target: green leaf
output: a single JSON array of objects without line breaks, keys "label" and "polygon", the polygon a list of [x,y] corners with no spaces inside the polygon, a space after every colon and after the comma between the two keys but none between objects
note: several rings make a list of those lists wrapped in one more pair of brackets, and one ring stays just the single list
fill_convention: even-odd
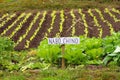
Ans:
[{"label": "green leaf", "polygon": [[109,64],[107,63],[113,58],[109,56],[106,56],[103,60],[103,64],[105,65]]}]

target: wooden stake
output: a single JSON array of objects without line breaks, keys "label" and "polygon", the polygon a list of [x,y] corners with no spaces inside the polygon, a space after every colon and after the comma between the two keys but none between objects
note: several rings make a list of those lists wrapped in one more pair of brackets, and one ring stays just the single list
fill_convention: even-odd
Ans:
[{"label": "wooden stake", "polygon": [[[61,44],[62,55],[63,57],[64,56],[65,50],[65,44],[63,44],[62,46]],[[62,62],[61,68],[64,69],[65,67],[65,60],[62,56]]]}]

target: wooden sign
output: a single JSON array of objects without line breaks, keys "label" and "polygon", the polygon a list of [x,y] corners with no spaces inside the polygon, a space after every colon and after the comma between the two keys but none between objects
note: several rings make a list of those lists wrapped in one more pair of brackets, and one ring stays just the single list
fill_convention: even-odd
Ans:
[{"label": "wooden sign", "polygon": [[[79,44],[80,42],[80,38],[78,37],[62,37],[58,38],[48,38],[48,44],[61,44],[61,49],[62,55],[63,57],[65,53],[65,44]],[[65,67],[65,60],[62,56],[61,66],[62,69],[66,68]]]},{"label": "wooden sign", "polygon": [[80,38],[78,37],[61,37],[59,38],[48,38],[48,44],[79,44],[80,42]]}]

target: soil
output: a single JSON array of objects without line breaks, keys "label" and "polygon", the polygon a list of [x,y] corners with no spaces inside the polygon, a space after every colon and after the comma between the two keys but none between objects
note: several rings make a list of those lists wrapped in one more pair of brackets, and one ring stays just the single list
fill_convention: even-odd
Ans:
[{"label": "soil", "polygon": [[63,30],[60,35],[62,37],[66,37],[71,36],[72,26],[71,28],[72,24],[72,19],[73,19],[69,11],[67,10],[65,10],[65,15],[64,13],[65,20],[63,24]]},{"label": "soil", "polygon": [[115,15],[117,19],[120,19],[120,14],[116,13],[117,12],[109,11],[114,15]]},{"label": "soil", "polygon": [[[40,15],[38,19],[37,19],[35,23],[32,27],[28,34],[22,41],[23,42],[21,42],[17,45],[15,49],[20,49],[22,45],[22,49],[24,49],[26,44],[27,39],[29,41],[31,36],[32,36],[39,25],[39,23],[42,17],[42,15]],[[19,48],[19,46],[20,46],[20,47]]]},{"label": "soil", "polygon": [[50,37],[51,38],[56,36],[56,32],[57,34],[59,32],[60,20],[61,22],[60,16],[60,12],[59,11],[56,13],[56,17],[54,23],[53,28],[49,34],[48,33],[48,37]]},{"label": "soil", "polygon": [[[48,27],[49,29],[52,21],[52,19],[51,15],[52,11],[47,11],[47,15],[45,17],[45,21],[43,23],[41,28],[35,37],[30,43],[30,44],[29,48],[33,48],[37,47],[40,43],[40,41],[42,41],[45,35],[45,33],[48,33],[48,37],[56,37],[56,34],[59,33],[60,33],[61,38],[62,37],[68,37],[72,36],[72,29],[71,25],[73,24],[72,21],[73,19],[70,13],[71,10],[66,10],[68,9],[64,10],[64,14],[65,20],[63,24],[63,31],[61,33],[59,32],[61,19],[60,15],[60,11],[57,11],[55,20],[53,26],[53,28],[49,34],[48,31]],[[96,27],[94,21],[93,16],[92,18],[88,12],[88,9],[82,9],[82,13],[85,14],[86,19],[88,27],[88,37],[99,37],[99,32],[100,34],[99,28],[97,25]],[[85,27],[83,22],[82,17],[79,13],[78,10],[73,10],[74,16],[75,14],[76,21],[78,20],[74,26],[75,28],[75,36],[85,35],[83,34],[85,34],[84,29],[85,31]],[[32,14],[26,21],[22,26],[22,28],[16,33],[15,34],[12,38],[12,40],[16,43],[20,37],[24,35],[31,22],[34,18],[38,11],[34,11],[36,12],[31,12]],[[33,34],[34,34],[35,30],[39,27],[38,25],[40,21],[40,20],[42,17],[43,12],[41,12],[41,14],[35,23],[32,27],[32,28],[29,32],[27,36],[15,47],[15,50],[21,50],[25,49],[26,41],[27,39],[28,41]],[[108,26],[106,22],[102,21],[99,14],[93,9],[92,12],[97,19],[99,24],[100,24],[103,31],[102,36],[103,37],[108,36],[106,35],[111,35],[110,31],[110,27]],[[111,23],[115,32],[116,32],[120,31],[120,20],[119,22],[115,22],[113,18],[108,14],[104,12],[104,9],[100,9],[102,14],[105,19],[105,20],[109,21],[110,25]],[[16,13],[17,15],[7,22],[6,23],[5,25],[0,28],[0,34],[6,29],[7,29],[8,26],[12,24],[12,22],[14,22],[21,13]],[[8,30],[4,36],[9,36],[15,29],[24,18],[21,18],[12,28]],[[120,14],[116,13],[112,11],[111,12],[112,14],[116,16],[116,18],[120,19]],[[4,18],[3,20],[5,20]]]},{"label": "soil", "polygon": [[[7,16],[2,19],[0,19],[0,24],[7,19],[8,16]],[[2,14],[0,17],[1,18],[2,18]]]},{"label": "soil", "polygon": [[97,25],[96,27],[93,19],[93,17],[91,17],[89,13],[88,13],[86,9],[85,11],[82,12],[86,15],[86,20],[89,27],[88,28],[88,37],[99,37],[99,33]]},{"label": "soil", "polygon": [[6,28],[7,30],[7,27],[11,25],[14,20],[15,22],[15,18],[16,20],[17,18],[20,14],[17,15],[11,18],[11,20],[9,20],[9,21],[4,24],[6,25],[3,25],[0,29],[0,35]]},{"label": "soil", "polygon": [[102,36],[102,37],[106,37],[104,36],[110,35],[110,28],[106,25],[108,24],[101,20],[101,19],[98,13],[94,11],[93,13],[96,17],[98,21],[98,22],[101,26],[103,31]]},{"label": "soil", "polygon": [[18,24],[21,24],[19,23],[23,21],[22,20],[25,18],[23,17],[21,18],[20,19],[20,20],[16,22],[17,23],[12,26],[14,27],[12,27],[8,30],[4,36],[8,36],[17,28]]},{"label": "soil", "polygon": [[[120,22],[115,22],[115,21],[112,17],[111,18],[109,14],[105,13],[103,13],[103,14],[105,18],[105,19],[109,21],[109,23],[111,23],[115,32],[118,32],[120,29],[119,24],[120,26]],[[119,19],[120,19],[120,15],[116,17],[118,18]],[[114,14],[113,13],[113,15],[114,15]]]},{"label": "soil", "polygon": [[33,19],[35,14],[31,15],[27,20],[26,23],[23,24],[22,27],[12,38],[14,42],[18,42],[17,41],[21,35],[22,35],[26,32],[27,26],[28,28],[30,24]]},{"label": "soil", "polygon": [[51,20],[52,20],[49,14],[52,12],[48,12],[50,13],[46,15],[45,20],[43,23],[41,28],[34,39],[31,41],[30,46],[32,48],[37,47],[40,43],[40,42],[43,38],[45,34],[46,30],[47,31],[49,25],[50,27]]},{"label": "soil", "polygon": [[77,12],[79,11],[74,11],[74,13],[76,17],[76,21],[77,21],[75,25],[75,34],[76,36],[83,35],[85,34],[84,29],[85,31],[85,26],[83,25],[82,16],[79,16],[81,15]]}]

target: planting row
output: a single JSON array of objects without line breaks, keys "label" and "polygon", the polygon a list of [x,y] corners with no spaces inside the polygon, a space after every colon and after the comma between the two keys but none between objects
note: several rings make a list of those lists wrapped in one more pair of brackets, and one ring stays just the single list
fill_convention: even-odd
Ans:
[{"label": "planting row", "polygon": [[0,19],[0,36],[7,36],[13,40],[16,43],[15,48],[17,50],[25,49],[30,48],[36,47],[39,45],[40,41],[46,38],[51,37],[61,37],[72,36],[76,36],[83,35],[87,37],[97,37],[101,38],[107,36],[105,35],[109,35],[115,31],[116,32],[120,30],[120,11],[117,9],[110,9],[107,8],[103,9],[90,9],[86,10],[82,9],[72,10],[66,10],[54,11],[56,10],[50,11],[44,11],[38,12],[40,11],[34,12],[25,12],[21,13],[17,12],[13,14],[9,14],[7,13],[1,16]]}]

